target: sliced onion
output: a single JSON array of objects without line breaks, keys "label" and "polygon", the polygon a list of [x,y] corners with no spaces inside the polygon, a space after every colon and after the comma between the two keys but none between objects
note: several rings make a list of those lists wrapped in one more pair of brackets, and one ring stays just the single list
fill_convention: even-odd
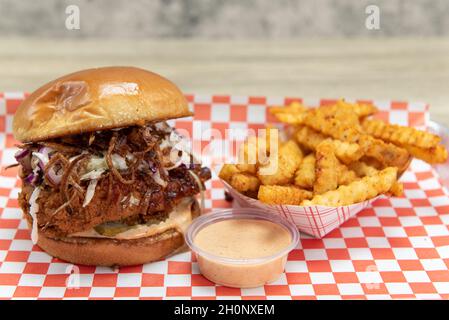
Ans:
[{"label": "sliced onion", "polygon": [[62,178],[62,174],[60,174],[56,173],[56,171],[54,167],[52,167],[48,170],[47,174],[47,178],[54,184],[57,185],[61,182]]},{"label": "sliced onion", "polygon": [[38,179],[38,175],[33,172],[34,173],[30,173],[25,179],[25,181],[26,183],[35,185],[37,183]]},{"label": "sliced onion", "polygon": [[91,201],[94,196],[95,192],[95,189],[98,182],[98,179],[91,179],[87,188],[85,198],[83,203],[83,207],[86,207]]},{"label": "sliced onion", "polygon": [[33,152],[32,154],[37,160],[38,158],[38,165],[41,170],[45,170],[44,169],[49,160],[48,155],[49,154],[45,154],[38,152]]},{"label": "sliced onion", "polygon": [[48,147],[42,147],[38,149],[39,153],[44,154],[48,159],[50,152],[54,151],[50,148]]},{"label": "sliced onion", "polygon": [[26,149],[21,149],[17,151],[14,156],[15,158],[18,162],[22,159],[26,157],[26,156],[30,154],[30,150]]},{"label": "sliced onion", "polygon": [[27,171],[32,169],[31,164],[31,153],[29,149],[21,149],[16,152],[15,157],[16,161]]}]

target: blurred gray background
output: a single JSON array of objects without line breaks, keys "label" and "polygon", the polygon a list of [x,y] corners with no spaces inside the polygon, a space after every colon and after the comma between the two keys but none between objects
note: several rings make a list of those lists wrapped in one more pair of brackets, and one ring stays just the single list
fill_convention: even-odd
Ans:
[{"label": "blurred gray background", "polygon": [[[0,91],[31,92],[43,84],[64,74],[87,68],[111,65],[133,65],[162,74],[174,82],[186,93],[279,96],[292,96],[315,99],[321,97],[421,101],[430,103],[432,117],[449,125],[449,0],[113,0],[0,0]],[[80,12],[80,28],[71,30],[66,27],[68,6],[76,6]],[[379,28],[367,28],[366,23],[370,15],[365,12],[369,5],[377,6],[380,16]]]},{"label": "blurred gray background", "polygon": [[[0,36],[11,36],[22,35],[40,37],[91,37],[112,38],[116,37],[137,38],[209,38],[220,39],[253,38],[269,39],[315,37],[398,36],[449,36],[449,0],[248,0],[74,0],[0,0]],[[364,9],[371,4],[377,5],[381,11],[381,26],[379,30],[368,30],[365,26],[366,13]],[[81,25],[79,30],[67,30],[64,24],[67,16],[65,12],[66,7],[72,4],[77,5],[81,12]]]}]

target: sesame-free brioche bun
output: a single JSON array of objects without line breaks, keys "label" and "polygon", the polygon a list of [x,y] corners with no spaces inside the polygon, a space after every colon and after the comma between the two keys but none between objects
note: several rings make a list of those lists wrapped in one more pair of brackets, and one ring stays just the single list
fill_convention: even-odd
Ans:
[{"label": "sesame-free brioche bun", "polygon": [[52,256],[65,261],[76,264],[99,266],[120,266],[137,265],[160,260],[174,252],[184,245],[183,234],[174,229],[170,229],[161,234],[148,237],[130,240],[122,240],[95,238],[77,238],[53,239],[40,232],[37,245],[42,249]]},{"label": "sesame-free brioche bun", "polygon": [[133,67],[103,67],[84,70],[61,77],[46,84],[35,91],[18,107],[13,122],[13,133],[16,139],[23,142],[35,142],[63,136],[135,125],[142,125],[149,122],[191,116],[186,99],[176,85],[159,75],[145,70]]},{"label": "sesame-free brioche bun", "polygon": [[[184,248],[184,234],[176,228],[172,228],[147,237],[127,240],[108,238],[70,237],[60,239],[48,237],[45,233],[38,230],[38,238],[37,245],[43,250],[52,256],[65,261],[76,264],[99,266],[124,266],[137,265],[156,261],[173,254]],[[192,199],[193,201],[190,207],[190,211],[185,213],[190,214],[190,218],[193,219],[200,215],[200,206],[196,200]],[[27,223],[30,229],[32,228],[32,218],[27,214]]]}]

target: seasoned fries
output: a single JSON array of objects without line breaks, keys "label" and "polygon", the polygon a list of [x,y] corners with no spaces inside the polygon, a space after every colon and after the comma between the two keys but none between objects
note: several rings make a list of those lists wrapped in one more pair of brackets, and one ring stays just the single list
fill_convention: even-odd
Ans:
[{"label": "seasoned fries", "polygon": [[315,181],[315,171],[316,159],[315,154],[311,153],[304,158],[300,166],[295,175],[295,179],[294,184],[299,187],[305,189],[312,189]]},{"label": "seasoned fries", "polygon": [[367,176],[348,185],[344,185],[335,190],[329,191],[321,195],[316,195],[310,200],[306,200],[301,203],[304,206],[320,205],[325,206],[342,206],[360,202],[376,197],[377,195],[386,193],[390,191],[397,180],[397,168],[389,167],[372,176]]},{"label": "seasoned fries", "polygon": [[338,185],[345,185],[357,180],[358,177],[356,173],[348,168],[347,166],[340,164],[339,164],[336,171],[337,171],[338,179]]},{"label": "seasoned fries", "polygon": [[386,143],[382,140],[374,138],[368,135],[363,135],[359,141],[360,145],[366,156],[373,158],[383,165],[384,167],[393,166],[400,168],[402,168],[408,164],[410,157],[410,155],[407,150],[390,143]]},{"label": "seasoned fries", "polygon": [[303,156],[303,152],[293,140],[291,140],[281,145],[279,149],[278,156],[271,156],[268,164],[259,166],[258,177],[263,185],[282,185],[289,184],[292,180],[296,171],[301,163]]},{"label": "seasoned fries", "polygon": [[426,148],[422,148],[408,145],[404,148],[411,154],[417,158],[422,160],[431,164],[445,163],[448,157],[448,153],[446,149],[442,145],[438,145],[434,147]]},{"label": "seasoned fries", "polygon": [[371,104],[347,103],[342,99],[333,104],[314,108],[307,108],[297,102],[285,107],[274,107],[269,110],[277,119],[291,127],[284,132],[289,140],[281,143],[278,131],[268,131],[266,137],[251,137],[244,143],[239,155],[239,164],[224,164],[219,176],[239,192],[268,204],[277,205],[296,205],[307,206],[318,205],[334,207],[353,204],[371,199],[381,194],[399,196],[403,195],[403,184],[398,181],[399,176],[407,169],[413,156],[430,163],[444,163],[448,157],[447,150],[440,144],[441,140],[438,136],[411,128],[386,123],[368,118],[377,112],[377,108]]},{"label": "seasoned fries", "polygon": [[409,145],[424,148],[428,148],[437,146],[441,142],[441,138],[438,136],[424,131],[420,131],[414,128],[396,125],[389,124],[379,120],[369,120],[367,119],[363,121],[363,128],[366,132],[375,137],[392,143],[397,145],[404,146]]},{"label": "seasoned fries", "polygon": [[285,123],[294,124],[299,124],[303,122],[307,110],[308,109],[301,104],[297,102],[293,102],[293,103],[286,107],[274,107],[270,108],[270,113],[274,115],[278,120]]},{"label": "seasoned fries", "polygon": [[360,118],[364,118],[371,115],[375,114],[378,110],[375,106],[371,104],[353,103],[348,103],[343,100],[339,100],[336,105],[340,108],[347,108],[353,111]]},{"label": "seasoned fries", "polygon": [[359,161],[352,163],[349,167],[352,171],[356,173],[358,177],[370,176],[374,175],[378,173],[378,171],[375,167],[371,166],[366,163],[362,161]]},{"label": "seasoned fries", "polygon": [[294,186],[268,186],[262,185],[259,190],[258,197],[262,202],[269,204],[276,204],[299,205],[303,200],[312,198],[312,192],[305,190],[299,188]]},{"label": "seasoned fries", "polygon": [[230,181],[230,185],[240,192],[244,193],[250,191],[257,191],[259,187],[260,183],[258,178],[257,177],[242,173],[238,173],[234,175],[233,175]]},{"label": "seasoned fries", "polygon": [[230,183],[231,179],[234,174],[240,173],[240,171],[235,164],[224,164],[219,174],[219,177],[225,181],[229,183]]},{"label": "seasoned fries", "polygon": [[305,127],[300,127],[296,134],[296,139],[299,144],[307,148],[312,150],[316,150],[317,146],[326,139],[330,141],[333,145],[334,151],[335,149],[335,154],[339,160],[347,164],[348,164],[359,159],[363,156],[362,150],[358,144],[354,143],[350,143],[335,139],[331,139],[320,133],[308,127],[304,126]]},{"label": "seasoned fries", "polygon": [[424,131],[420,131],[414,128],[388,124],[379,120],[364,120],[362,126],[364,131],[373,136],[401,147],[408,151],[412,155],[417,158],[433,164],[436,163],[444,163],[448,158],[447,150],[440,143],[442,139],[438,136]]},{"label": "seasoned fries", "polygon": [[310,110],[305,114],[304,119],[302,123],[315,130],[333,138],[336,139],[348,142],[355,142],[359,139],[361,134],[359,129],[348,123],[343,122],[338,118],[334,115],[329,115],[326,111],[326,107],[322,107]]},{"label": "seasoned fries", "polygon": [[316,156],[315,181],[313,186],[313,190],[315,194],[321,194],[328,191],[336,189],[338,185],[338,173],[336,169],[339,164],[334,152],[332,144],[328,141],[324,141],[318,145],[316,152]]},{"label": "seasoned fries", "polygon": [[292,114],[301,113],[307,111],[307,109],[305,106],[298,102],[292,102],[289,106],[272,107],[268,110],[274,115],[282,113],[294,113]]}]

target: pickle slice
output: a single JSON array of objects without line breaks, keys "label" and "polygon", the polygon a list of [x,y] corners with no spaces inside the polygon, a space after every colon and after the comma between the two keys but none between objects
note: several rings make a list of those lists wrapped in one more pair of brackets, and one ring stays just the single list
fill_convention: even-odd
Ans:
[{"label": "pickle slice", "polygon": [[134,228],[134,226],[130,226],[122,223],[114,222],[107,222],[102,224],[101,224],[94,227],[95,231],[104,236],[108,236],[111,237],[128,230]]}]

